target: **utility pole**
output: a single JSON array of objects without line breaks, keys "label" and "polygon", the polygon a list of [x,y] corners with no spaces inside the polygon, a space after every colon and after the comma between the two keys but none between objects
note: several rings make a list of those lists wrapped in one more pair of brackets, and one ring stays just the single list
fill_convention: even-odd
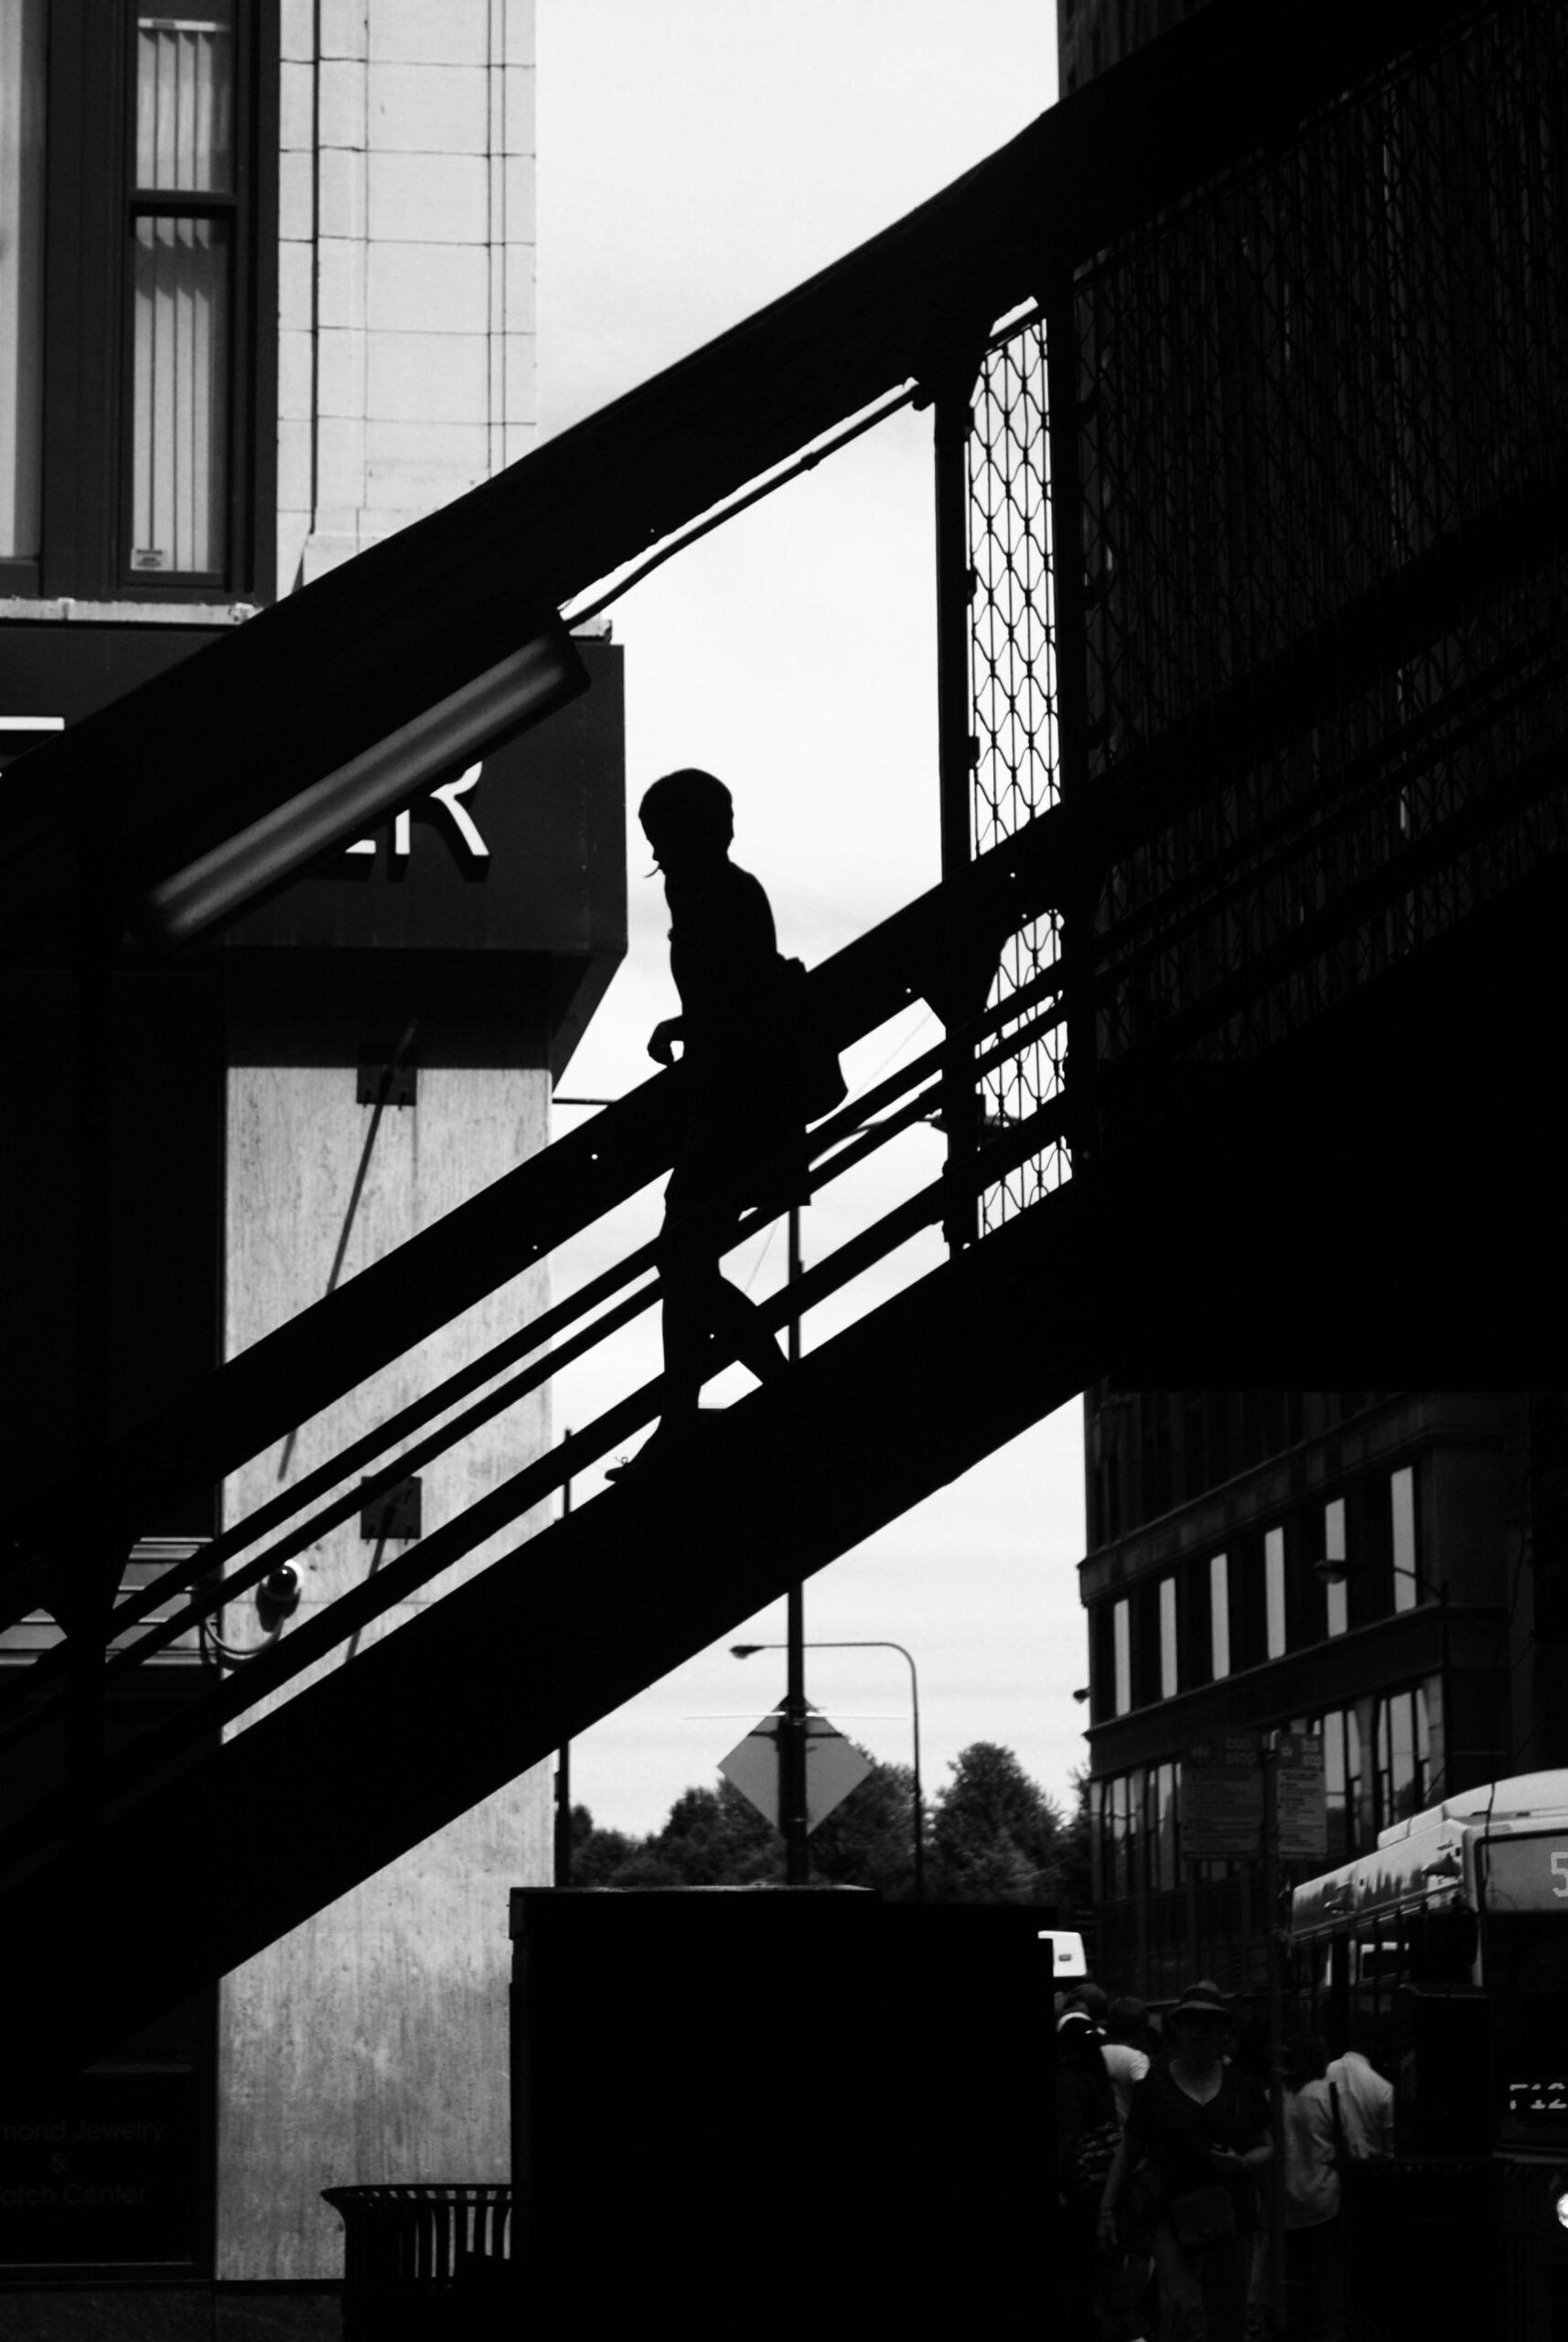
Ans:
[{"label": "utility pole", "polygon": [[1270,2131],[1272,2152],[1268,2196],[1270,2242],[1270,2302],[1273,2331],[1284,2331],[1285,2279],[1284,2263],[1284,2147],[1282,1943],[1279,1922],[1280,1827],[1278,1783],[1279,1763],[1278,1733],[1272,1731],[1263,1734],[1261,1753],[1263,1772],[1263,1895],[1266,1937]]},{"label": "utility pole", "polygon": [[[943,882],[959,878],[972,861],[973,752],[971,661],[974,577],[970,559],[968,456],[974,384],[983,347],[959,340],[946,351],[933,380],[938,717],[940,864]],[[943,1217],[943,1235],[952,1252],[973,1242],[978,1233],[978,1199],[969,1177],[982,1138],[982,1102],[973,1071],[973,1047],[952,1044],[946,1050],[941,1078],[941,1124],[946,1135],[950,1198]],[[940,1001],[933,1001],[950,1032],[983,1007],[991,973],[982,962],[971,971],[961,943],[954,951]]]},{"label": "utility pole", "polygon": [[[803,1589],[798,1583],[789,1587],[787,1597],[787,1685],[779,1730],[779,1825],[785,1840],[787,1885],[805,1886],[810,1876],[806,1776],[808,1713],[804,1692]],[[792,1203],[789,1216],[789,1282],[793,1291],[801,1273],[800,1206]],[[790,1367],[798,1366],[800,1351],[799,1311],[792,1311],[788,1322],[788,1355]]]},{"label": "utility pole", "polygon": [[[565,1888],[571,1885],[572,1842],[570,1776],[570,1744],[566,1741],[558,1751],[554,1782],[553,1882],[556,1888]],[[569,1519],[573,1509],[573,1481],[569,1475],[564,1483],[562,1520]],[[568,1427],[564,1437],[564,1445],[570,1443],[572,1433]]]}]

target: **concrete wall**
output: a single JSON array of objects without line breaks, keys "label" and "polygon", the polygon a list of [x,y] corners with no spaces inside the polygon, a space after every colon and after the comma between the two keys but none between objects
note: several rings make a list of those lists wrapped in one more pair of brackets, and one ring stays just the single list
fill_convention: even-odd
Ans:
[{"label": "concrete wall", "polygon": [[529,449],[534,433],[534,21],[530,0],[283,0],[280,182],[278,583],[285,592],[482,481]]},{"label": "concrete wall", "polygon": [[[534,432],[533,0],[282,0],[277,575],[285,593],[467,490],[528,450]],[[220,2022],[217,2275],[221,2280],[306,2280],[341,2273],[341,2227],[317,2191],[352,2182],[504,2178],[508,2174],[507,1889],[551,1877],[550,1768],[538,1767],[223,1981]],[[325,1292],[372,1112],[354,1097],[360,1045],[395,1037],[420,1001],[392,979],[381,1018],[328,992],[305,1017],[239,1013],[228,1042],[225,1343],[231,1356]],[[493,1032],[423,1021],[417,1104],[383,1112],[339,1281],[399,1245],[547,1141],[549,1080],[542,1028],[497,1047]],[[291,1449],[257,1457],[225,1490],[231,1520],[545,1305],[548,1270],[521,1278],[301,1431]],[[551,1438],[547,1389],[423,1472],[424,1529],[435,1527],[541,1452]],[[301,1557],[302,1617],[364,1578],[375,1555],[355,1520]],[[309,1814],[236,1816],[232,1841],[212,1858],[242,1862],[248,1831],[334,1827],[330,1767],[324,1757],[318,1810]],[[367,1642],[542,1523],[533,1517],[366,1630]],[[224,1640],[243,1649],[262,1630],[252,1596],[225,1615]]]},{"label": "concrete wall", "polygon": [[[224,1980],[220,2011],[219,2279],[302,2279],[340,2272],[341,2229],[317,2190],[362,2181],[504,2178],[508,2174],[507,1889],[551,1878],[551,1768],[542,1766],[471,1811]],[[226,1347],[232,1355],[320,1295],[327,1286],[373,1109],[355,1102],[359,1023],[322,1015],[310,1026],[310,1063],[292,1063],[288,1030],[243,1020],[230,1038]],[[394,1248],[545,1142],[549,1077],[532,1066],[441,1066],[442,1030],[423,1026],[417,1103],[382,1113],[339,1282]],[[226,1519],[239,1516],[545,1305],[548,1268],[529,1273],[302,1428],[285,1461],[282,1447],[255,1458],[225,1489]],[[423,1526],[426,1533],[539,1454],[551,1439],[547,1387],[423,1470]],[[300,1619],[365,1578],[376,1552],[355,1518],[302,1555]],[[368,1628],[361,1648],[542,1524],[531,1516]],[[333,1828],[332,1769],[324,1756],[318,1808],[311,1813],[239,1817],[223,1860],[242,1860],[249,1830]],[[254,1646],[262,1630],[253,1595],[241,1597],[225,1614],[221,1632],[231,1648]],[[341,1648],[283,1696],[354,1658]]]}]

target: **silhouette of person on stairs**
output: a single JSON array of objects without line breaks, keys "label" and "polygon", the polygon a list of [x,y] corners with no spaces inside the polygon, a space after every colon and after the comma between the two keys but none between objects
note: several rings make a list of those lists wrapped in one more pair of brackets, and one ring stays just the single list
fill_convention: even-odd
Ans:
[{"label": "silhouette of person on stairs", "polygon": [[[735,1355],[763,1382],[788,1373],[785,1358],[755,1305],[722,1276],[719,1260],[747,1204],[780,1209],[809,1198],[805,1120],[786,1071],[779,990],[780,964],[771,908],[761,884],[728,858],[735,823],[730,791],[716,777],[684,768],[654,782],[640,802],[639,819],[663,879],[670,913],[671,967],[682,1013],[657,1025],[647,1047],[662,1067],[678,1063],[681,1129],[657,1252],[663,1283],[664,1408],[658,1432],[626,1472],[659,1460],[699,1425],[699,1395],[706,1376]],[[716,1337],[724,1356],[709,1357]]]}]

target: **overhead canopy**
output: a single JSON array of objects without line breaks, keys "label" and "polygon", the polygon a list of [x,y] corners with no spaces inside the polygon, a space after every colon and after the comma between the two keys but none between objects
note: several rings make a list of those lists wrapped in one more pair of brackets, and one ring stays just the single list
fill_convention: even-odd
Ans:
[{"label": "overhead canopy", "polygon": [[737,327],[555,438],[456,501],[364,552],[9,768],[0,805],[0,876],[9,918],[74,893],[76,842],[89,842],[118,869],[149,826],[166,836],[188,807],[209,813],[213,789],[286,801],[502,660],[574,596],[886,392],[915,380],[929,385],[971,359],[998,318],[1061,285],[1075,263],[1241,152],[1252,152],[1403,44],[1435,34],[1459,0],[1332,0],[1281,19],[1251,0],[1218,0],[1175,32],[1092,82],[908,216]]}]

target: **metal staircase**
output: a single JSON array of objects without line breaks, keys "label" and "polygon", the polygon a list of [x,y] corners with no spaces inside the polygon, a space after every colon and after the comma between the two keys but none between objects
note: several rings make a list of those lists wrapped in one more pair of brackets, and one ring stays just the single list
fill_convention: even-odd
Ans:
[{"label": "metal staircase", "polygon": [[[303,1919],[1108,1370],[1166,1385],[1342,1380],[1349,1349],[1473,1380],[1476,1332],[1500,1344],[1525,1295],[1556,1308],[1555,1099],[1540,1056],[1563,987],[1553,942],[1568,906],[1568,540],[1563,175],[1568,160],[1561,16],[1533,2],[1326,10],[1266,61],[1254,10],[1219,0],[1173,38],[1165,80],[1133,59],[865,252],[471,499],[480,593],[508,543],[559,604],[648,540],[909,376],[937,384],[940,468],[943,364],[968,349],[972,525],[946,606],[997,616],[1033,544],[1030,673],[1009,670],[1026,621],[1015,608],[967,677],[992,693],[972,770],[993,771],[1001,736],[1049,663],[1053,751],[1040,781],[993,791],[978,856],[950,853],[944,884],[812,972],[814,1010],[841,1050],[922,998],[942,1021],[942,1042],[815,1129],[812,1181],[824,1186],[915,1123],[940,1118],[950,1146],[942,1175],[812,1269],[772,1310],[810,1313],[924,1225],[948,1231],[947,1263],[808,1352],[788,1380],[725,1410],[690,1471],[610,1488],[340,1665],[352,1637],[651,1420],[660,1393],[648,1384],[228,1677],[107,1749],[104,1716],[149,1662],[422,1460],[656,1302],[650,1252],[633,1256],[113,1608],[96,1596],[172,1495],[215,1482],[657,1176],[671,1162],[672,1081],[660,1075],[238,1358],[79,1482],[7,1522],[0,1623],[47,1611],[64,1629],[0,1720],[0,1923],[25,2068],[83,2062]],[[1310,242],[1314,195],[1374,121],[1443,159],[1449,134],[1486,152],[1502,60],[1536,108],[1518,156],[1523,229],[1495,231],[1530,333],[1440,399],[1421,382],[1387,422],[1373,381],[1364,412],[1304,443],[1300,415],[1318,395],[1287,317],[1253,377],[1190,292],[1184,250],[1285,248],[1279,280],[1332,306],[1334,253]],[[1144,482],[1136,356],[1147,322],[1189,405],[1281,449],[1275,542],[1237,562],[1225,510],[1176,543]],[[991,407],[1026,343],[1049,385],[1031,457],[1051,508],[987,566],[1012,521],[987,509],[969,387],[977,362]],[[123,722],[176,726],[170,757],[193,758],[213,697],[257,694],[305,622],[280,609],[216,648],[189,707],[163,687]],[[377,552],[371,584],[400,627],[402,562],[459,563],[465,522],[457,507]],[[950,668],[942,762],[950,837],[964,832],[972,713]],[[106,753],[113,709],[60,747],[60,785]],[[1179,159],[1156,112],[1171,73],[1193,100]],[[561,540],[577,477],[598,478],[581,553]],[[934,358],[911,326],[931,281],[950,294]],[[1358,502],[1397,456],[1410,477],[1369,524]],[[1446,301],[1498,280],[1440,252]],[[235,1815],[252,1817],[242,1860],[205,1862]],[[313,588],[329,644],[346,571]],[[1415,267],[1400,245],[1368,313]],[[712,418],[732,397],[755,420],[726,437]],[[995,333],[989,320],[1032,295],[1038,306]],[[1150,131],[1126,174],[1114,140]]]}]

